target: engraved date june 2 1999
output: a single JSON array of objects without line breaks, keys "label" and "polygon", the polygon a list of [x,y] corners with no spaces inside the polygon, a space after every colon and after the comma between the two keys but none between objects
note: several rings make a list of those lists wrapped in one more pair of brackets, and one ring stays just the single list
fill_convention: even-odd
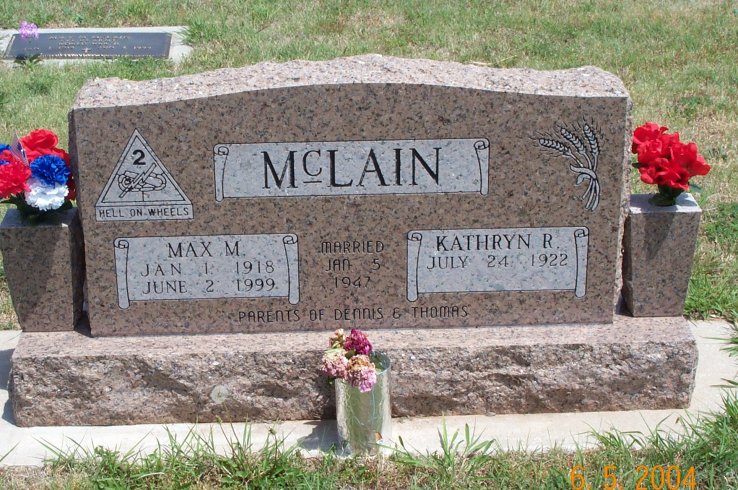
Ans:
[{"label": "engraved date june 2 1999", "polygon": [[290,304],[297,304],[299,300],[299,264],[297,236],[290,234],[270,234],[266,235],[230,235],[151,237],[122,237],[115,240],[114,247],[115,252],[119,307],[126,310],[132,301],[149,301],[230,298],[287,298]]}]

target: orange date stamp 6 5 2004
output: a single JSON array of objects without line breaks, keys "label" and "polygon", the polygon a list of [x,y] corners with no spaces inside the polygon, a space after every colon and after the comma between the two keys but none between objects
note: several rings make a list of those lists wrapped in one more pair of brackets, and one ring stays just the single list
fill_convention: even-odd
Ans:
[{"label": "orange date stamp 6 5 2004", "polygon": [[[695,490],[695,471],[693,466],[689,467],[684,473],[679,466],[674,465],[664,466],[659,465],[653,466],[640,465],[636,467],[636,479],[635,490],[667,490],[688,489]],[[573,490],[600,490],[600,488],[595,488],[587,482],[584,467],[576,465],[570,470],[570,482]],[[617,466],[613,465],[605,465],[601,474],[604,480],[601,490],[621,490],[625,487],[618,481]]]}]

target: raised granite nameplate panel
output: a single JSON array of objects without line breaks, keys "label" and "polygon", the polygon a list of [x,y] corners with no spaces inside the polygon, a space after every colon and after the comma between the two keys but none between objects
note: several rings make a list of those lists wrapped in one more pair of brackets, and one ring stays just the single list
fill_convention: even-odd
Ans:
[{"label": "raised granite nameplate panel", "polygon": [[408,234],[408,301],[416,301],[419,294],[461,292],[542,291],[546,290],[571,291],[579,298],[586,295],[586,281],[588,234],[587,228],[567,227],[543,228],[436,230],[412,231]]},{"label": "raised granite nameplate panel", "polygon": [[299,303],[298,242],[296,235],[237,235],[215,236],[143,237],[118,238],[114,244],[119,306],[123,309],[130,307],[130,301],[150,301],[228,298],[258,298],[285,297],[291,305]]},{"label": "raised granite nameplate panel", "polygon": [[218,202],[228,198],[407,194],[478,192],[485,196],[488,192],[489,142],[485,139],[369,141],[250,144],[218,144],[214,150],[215,195]]}]

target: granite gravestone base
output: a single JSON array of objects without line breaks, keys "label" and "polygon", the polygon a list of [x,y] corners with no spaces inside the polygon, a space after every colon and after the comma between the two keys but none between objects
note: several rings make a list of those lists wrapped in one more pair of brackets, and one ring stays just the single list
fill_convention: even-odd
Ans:
[{"label": "granite gravestone base", "polygon": [[70,113],[70,141],[87,257],[87,310],[90,316],[84,332],[24,333],[12,359],[11,400],[18,425],[143,423],[324,418],[333,416],[331,389],[317,371],[327,332],[339,327],[366,329],[377,348],[387,352],[393,361],[392,409],[395,416],[489,413],[519,413],[683,407],[689,403],[696,369],[697,347],[683,318],[634,318],[613,312],[619,294],[620,250],[627,203],[628,146],[630,99],[619,79],[594,67],[554,72],[498,70],[444,62],[365,56],[322,62],[269,63],[178,78],[141,82],[110,80],[87,82]]},{"label": "granite gravestone base", "polygon": [[[132,424],[190,422],[295,420],[335,418],[333,387],[317,372],[327,332],[195,335],[92,338],[77,332],[23,334],[14,354],[10,391],[16,423],[20,426]],[[638,318],[616,315],[613,324],[595,324],[429,329],[372,330],[371,340],[392,358],[392,413],[394,417],[506,413],[530,413],[682,408],[688,406],[694,384],[697,356],[695,343],[684,318]]]}]

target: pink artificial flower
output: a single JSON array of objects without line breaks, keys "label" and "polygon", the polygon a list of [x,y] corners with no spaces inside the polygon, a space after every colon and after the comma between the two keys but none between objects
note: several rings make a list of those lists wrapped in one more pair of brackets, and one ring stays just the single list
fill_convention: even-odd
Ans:
[{"label": "pink artificial flower", "polygon": [[32,38],[39,38],[38,28],[36,24],[25,21],[21,21],[19,31],[21,38],[25,40]]},{"label": "pink artificial flower", "polygon": [[321,371],[327,376],[331,378],[339,378],[346,379],[349,362],[345,355],[345,350],[338,348],[335,349],[330,349],[325,352],[322,358],[322,362]]},{"label": "pink artificial flower", "polygon": [[346,338],[344,345],[344,348],[348,351],[354,351],[358,355],[368,355],[372,353],[373,349],[371,344],[366,335],[358,329],[352,329],[350,334]]},{"label": "pink artificial flower", "polygon": [[348,371],[345,379],[353,386],[359,389],[360,392],[364,393],[370,391],[376,383],[377,379],[376,372],[376,368],[367,355],[356,355],[349,360],[348,367]]}]

